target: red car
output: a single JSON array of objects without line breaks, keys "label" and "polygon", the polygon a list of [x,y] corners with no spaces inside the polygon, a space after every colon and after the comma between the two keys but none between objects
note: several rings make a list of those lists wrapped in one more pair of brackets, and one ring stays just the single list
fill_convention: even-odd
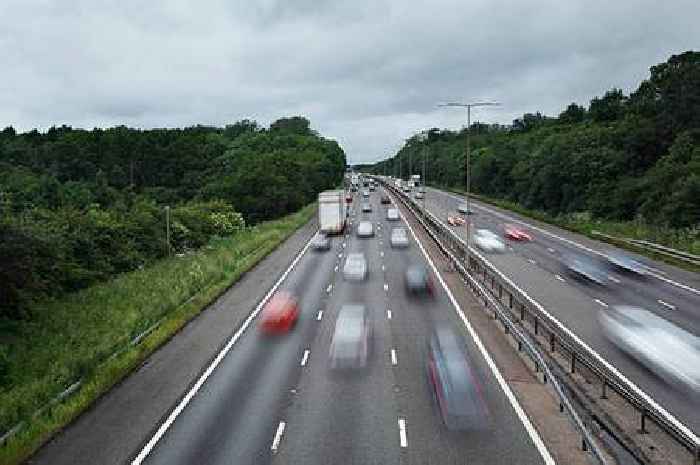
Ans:
[{"label": "red car", "polygon": [[515,225],[511,224],[504,224],[504,236],[509,239],[519,241],[532,241],[533,239],[531,235],[525,230]]},{"label": "red car", "polygon": [[353,194],[347,194],[345,199],[348,204],[352,203],[353,198],[352,195]]},{"label": "red car", "polygon": [[272,296],[263,309],[259,326],[262,332],[273,334],[286,332],[293,328],[298,320],[299,310],[297,300],[291,293],[284,291],[279,291]]},{"label": "red car", "polygon": [[466,224],[466,220],[460,217],[455,215],[456,216],[448,216],[447,218],[447,222],[452,226],[462,226]]}]

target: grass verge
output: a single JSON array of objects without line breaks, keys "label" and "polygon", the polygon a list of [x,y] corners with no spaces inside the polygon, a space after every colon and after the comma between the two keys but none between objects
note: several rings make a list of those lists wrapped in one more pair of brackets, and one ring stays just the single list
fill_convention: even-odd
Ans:
[{"label": "grass verge", "polygon": [[[55,300],[40,303],[32,310],[36,316],[30,323],[16,327],[7,351],[5,384],[0,387],[0,435],[22,421],[23,428],[0,448],[0,464],[17,464],[28,457],[56,432],[68,424],[102,395],[139,365],[153,352],[288,237],[312,218],[316,210],[315,205],[309,205],[297,213],[244,230],[230,237],[215,240],[196,253],[162,260],[145,269],[127,273],[113,280]],[[77,380],[81,380],[80,388],[67,398],[35,413]],[[133,345],[132,340],[157,323],[157,327]]]},{"label": "grass verge", "polygon": [[[700,238],[698,230],[657,227],[634,221],[627,222],[600,220],[594,220],[583,214],[576,214],[553,216],[541,211],[527,209],[514,202],[491,198],[476,194],[471,195],[481,201],[567,230],[581,234],[598,241],[603,241],[624,249],[691,271],[700,272],[700,268],[690,263],[631,244],[626,242],[592,233],[597,231],[607,235],[622,238],[645,240],[700,256]],[[437,188],[463,195],[463,190],[442,186],[435,186]]]}]

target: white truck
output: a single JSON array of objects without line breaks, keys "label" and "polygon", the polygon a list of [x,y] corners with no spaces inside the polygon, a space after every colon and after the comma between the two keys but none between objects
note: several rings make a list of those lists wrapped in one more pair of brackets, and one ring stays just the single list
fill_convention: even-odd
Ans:
[{"label": "white truck", "polygon": [[318,213],[319,227],[320,231],[326,234],[338,234],[343,232],[346,223],[347,213],[347,208],[345,200],[345,192],[342,190],[333,190],[319,193],[318,198]]},{"label": "white truck", "polygon": [[409,185],[411,187],[418,187],[420,184],[420,175],[415,174],[410,176]]}]

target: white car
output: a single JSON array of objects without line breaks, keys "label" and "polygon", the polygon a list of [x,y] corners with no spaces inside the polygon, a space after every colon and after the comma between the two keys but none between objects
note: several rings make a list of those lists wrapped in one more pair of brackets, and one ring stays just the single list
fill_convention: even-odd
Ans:
[{"label": "white car", "polygon": [[366,202],[362,204],[362,212],[372,212],[372,208],[370,203],[368,202]]},{"label": "white car", "polygon": [[364,198],[368,198],[369,196],[369,192],[368,190],[364,190],[362,191],[362,195]]},{"label": "white car", "polygon": [[388,209],[387,210],[387,220],[392,221],[398,221],[400,218],[399,214],[398,209],[394,208],[390,208]]},{"label": "white car", "polygon": [[363,280],[367,277],[368,271],[367,262],[364,253],[349,253],[343,268],[343,275],[346,280],[357,281]]},{"label": "white car", "polygon": [[403,247],[409,247],[409,241],[406,229],[402,227],[393,228],[391,232],[390,241],[391,246],[396,248]]},{"label": "white car", "polygon": [[372,222],[368,221],[360,221],[357,227],[357,236],[361,238],[366,238],[374,236],[374,231]]},{"label": "white car", "polygon": [[473,235],[473,240],[475,245],[482,250],[486,252],[504,252],[506,247],[505,244],[498,235],[487,229],[477,229]]}]

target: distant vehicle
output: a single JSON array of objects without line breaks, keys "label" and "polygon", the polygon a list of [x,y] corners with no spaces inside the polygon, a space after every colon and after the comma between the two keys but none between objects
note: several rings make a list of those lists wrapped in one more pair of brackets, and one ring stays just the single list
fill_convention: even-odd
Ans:
[{"label": "distant vehicle", "polygon": [[428,347],[427,368],[428,378],[434,394],[439,412],[446,427],[450,430],[481,430],[488,429],[490,423],[488,411],[482,395],[482,389],[472,362],[464,348],[464,342],[450,329],[446,327],[438,327],[430,339]]},{"label": "distant vehicle", "polygon": [[366,238],[374,236],[374,230],[372,222],[368,221],[360,221],[357,227],[357,236],[361,238]]},{"label": "distant vehicle", "polygon": [[318,209],[319,227],[320,231],[329,234],[341,234],[345,227],[347,212],[347,208],[345,200],[345,193],[341,190],[334,190],[332,191],[326,191],[319,193],[318,198],[319,211]]},{"label": "distant vehicle", "polygon": [[408,184],[404,184],[402,190],[406,193],[410,193],[411,191],[411,186]]},{"label": "distant vehicle", "polygon": [[599,320],[606,336],[611,342],[666,381],[679,385],[700,395],[700,337],[694,335],[653,313],[645,309],[631,306],[613,306],[602,310],[599,314]]},{"label": "distant vehicle", "polygon": [[362,212],[371,212],[372,210],[371,204],[368,202],[366,202],[362,204]]},{"label": "distant vehicle", "polygon": [[452,226],[462,226],[466,224],[466,220],[464,218],[454,215],[449,215],[447,218],[447,222]]},{"label": "distant vehicle", "polygon": [[341,307],[337,318],[329,352],[330,369],[358,369],[367,366],[371,348],[372,329],[370,316],[366,306],[354,304],[346,304]]},{"label": "distant vehicle", "polygon": [[477,229],[473,235],[474,244],[479,248],[485,252],[504,252],[506,248],[504,243],[498,235],[487,229]]},{"label": "distant vehicle", "polygon": [[364,198],[368,198],[370,194],[368,190],[364,190],[362,191],[362,195]]},{"label": "distant vehicle", "polygon": [[345,198],[347,204],[351,204],[353,199],[353,198],[352,194],[348,193]]},{"label": "distant vehicle", "polygon": [[369,186],[370,193],[371,192],[376,190],[374,189],[376,189],[374,184],[372,182]]},{"label": "distant vehicle", "polygon": [[392,247],[398,248],[409,247],[409,242],[408,235],[406,229],[402,227],[398,227],[391,230],[390,243]]},{"label": "distant vehicle", "polygon": [[425,194],[426,193],[426,189],[425,186],[421,186],[418,188],[418,192]]},{"label": "distant vehicle", "polygon": [[331,247],[331,241],[329,237],[321,232],[317,232],[313,239],[312,238],[311,247],[316,250],[329,250]]},{"label": "distant vehicle", "polygon": [[384,193],[381,197],[381,204],[390,204],[391,202],[390,198],[385,194]]},{"label": "distant vehicle", "polygon": [[420,175],[416,174],[414,174],[410,176],[409,181],[410,182],[412,187],[416,187],[420,185]]},{"label": "distant vehicle", "polygon": [[344,279],[352,281],[360,281],[366,279],[368,272],[367,262],[364,253],[351,253],[347,256],[343,271]]},{"label": "distant vehicle", "polygon": [[415,194],[415,198],[418,199],[424,199],[424,193],[419,191]]},{"label": "distant vehicle", "polygon": [[599,285],[606,285],[608,276],[607,274],[599,262],[594,259],[579,253],[570,253],[564,255],[562,258],[562,264],[567,273],[576,278],[582,279]]},{"label": "distant vehicle", "polygon": [[468,208],[467,204],[465,203],[460,203],[457,208],[457,211],[465,215],[470,215],[474,214],[474,212]]},{"label": "distant vehicle", "polygon": [[391,208],[387,209],[387,220],[392,221],[397,221],[401,218],[400,217],[398,209],[394,208]]},{"label": "distant vehicle", "polygon": [[269,334],[277,334],[287,332],[294,327],[298,319],[299,314],[299,310],[296,298],[290,293],[286,291],[278,291],[267,302],[262,311],[259,326],[260,330]]},{"label": "distant vehicle", "polygon": [[625,254],[618,252],[612,252],[607,257],[608,262],[614,269],[628,273],[635,274],[642,276],[648,275],[649,271],[647,267],[642,263]]},{"label": "distant vehicle", "polygon": [[408,293],[414,295],[433,295],[434,291],[434,285],[430,274],[425,266],[421,265],[410,265],[405,273],[405,282]]},{"label": "distant vehicle", "polygon": [[517,241],[532,241],[532,236],[525,230],[513,224],[504,224],[504,236],[509,239]]}]

